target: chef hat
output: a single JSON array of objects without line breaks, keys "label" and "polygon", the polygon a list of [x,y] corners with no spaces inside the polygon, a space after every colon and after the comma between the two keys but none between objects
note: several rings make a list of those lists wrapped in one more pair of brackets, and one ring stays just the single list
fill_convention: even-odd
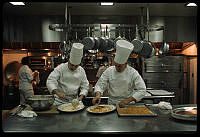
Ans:
[{"label": "chef hat", "polygon": [[121,64],[125,64],[127,60],[128,59],[130,54],[132,51],[134,47],[133,44],[125,40],[118,40],[116,43],[116,54],[114,60],[116,63]]},{"label": "chef hat", "polygon": [[74,65],[77,65],[81,63],[81,61],[83,54],[83,49],[84,45],[80,43],[73,43],[70,54],[70,60],[69,58],[70,62]]}]

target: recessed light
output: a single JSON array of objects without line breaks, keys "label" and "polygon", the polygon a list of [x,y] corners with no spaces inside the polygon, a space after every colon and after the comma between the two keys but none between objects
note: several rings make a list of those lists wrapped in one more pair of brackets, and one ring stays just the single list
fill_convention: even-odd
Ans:
[{"label": "recessed light", "polygon": [[197,6],[197,4],[195,3],[187,3],[186,6],[189,7]]},{"label": "recessed light", "polygon": [[8,2],[11,3],[13,5],[25,5],[24,2]]},{"label": "recessed light", "polygon": [[112,6],[113,4],[113,2],[101,2],[101,6]]}]

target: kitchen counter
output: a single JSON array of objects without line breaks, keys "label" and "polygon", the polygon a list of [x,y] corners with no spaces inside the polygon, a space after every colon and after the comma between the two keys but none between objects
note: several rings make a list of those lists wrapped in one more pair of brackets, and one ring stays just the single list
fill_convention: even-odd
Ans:
[{"label": "kitchen counter", "polygon": [[[174,119],[170,114],[170,110],[162,110],[158,108],[154,107],[149,107],[153,112],[157,113],[157,116],[144,116],[136,117],[130,116],[126,117],[118,116],[117,111],[114,111],[109,113],[97,115],[98,114],[92,114],[87,112],[86,107],[79,112],[67,113],[62,112],[58,114],[42,114],[32,118],[25,118],[14,116],[7,115],[5,119],[2,120],[2,128],[4,132],[56,132],[79,133],[128,133],[143,132],[141,133],[150,132],[162,133],[169,132],[195,132],[197,129],[197,123],[193,121],[185,121]],[[189,106],[187,105],[176,105],[172,107],[174,108],[184,106]]]}]

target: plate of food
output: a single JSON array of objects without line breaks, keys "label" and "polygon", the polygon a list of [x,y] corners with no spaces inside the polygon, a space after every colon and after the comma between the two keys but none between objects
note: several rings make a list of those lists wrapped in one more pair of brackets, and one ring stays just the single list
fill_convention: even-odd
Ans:
[{"label": "plate of food", "polygon": [[116,106],[112,105],[108,105],[100,104],[102,105],[95,106],[91,106],[86,109],[88,112],[96,114],[102,114],[110,112],[115,110],[116,108]]},{"label": "plate of food", "polygon": [[197,107],[182,107],[174,109],[171,111],[171,116],[177,119],[186,120],[192,121],[196,121],[197,119]]},{"label": "plate of food", "polygon": [[59,110],[63,112],[75,112],[81,110],[85,107],[81,101],[79,101],[79,104],[75,106],[72,105],[72,103],[66,103],[59,106],[58,105],[58,110]]}]

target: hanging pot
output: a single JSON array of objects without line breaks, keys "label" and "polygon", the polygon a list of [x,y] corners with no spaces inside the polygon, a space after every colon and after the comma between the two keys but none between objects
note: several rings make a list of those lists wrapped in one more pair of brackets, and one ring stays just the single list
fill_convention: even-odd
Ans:
[{"label": "hanging pot", "polygon": [[114,42],[111,38],[107,37],[106,36],[107,44],[106,50],[109,51],[115,50],[114,49]]},{"label": "hanging pot", "polygon": [[137,39],[132,40],[131,42],[134,46],[133,52],[136,53],[140,53],[143,47],[143,45],[141,41]]},{"label": "hanging pot", "polygon": [[168,52],[169,48],[169,43],[168,45],[165,41],[160,47],[158,51],[158,56],[161,57],[165,56]]},{"label": "hanging pot", "polygon": [[144,41],[142,42],[143,46],[143,47],[139,55],[145,58],[150,58],[150,57],[152,53],[153,48],[152,47],[151,43],[146,41]]},{"label": "hanging pot", "polygon": [[83,38],[83,39],[81,43],[84,45],[84,50],[92,50],[94,48],[95,44],[95,39],[92,37],[87,37]]},{"label": "hanging pot", "polygon": [[95,44],[93,49],[95,50],[99,49],[100,45],[100,38],[98,37],[94,37],[95,43]]},{"label": "hanging pot", "polygon": [[100,44],[99,48],[100,52],[105,53],[106,53],[107,49],[108,42],[106,38],[107,37],[100,37],[99,40],[100,40]]},{"label": "hanging pot", "polygon": [[150,57],[151,57],[155,56],[156,52],[156,48],[153,44],[152,46],[152,51]]}]

